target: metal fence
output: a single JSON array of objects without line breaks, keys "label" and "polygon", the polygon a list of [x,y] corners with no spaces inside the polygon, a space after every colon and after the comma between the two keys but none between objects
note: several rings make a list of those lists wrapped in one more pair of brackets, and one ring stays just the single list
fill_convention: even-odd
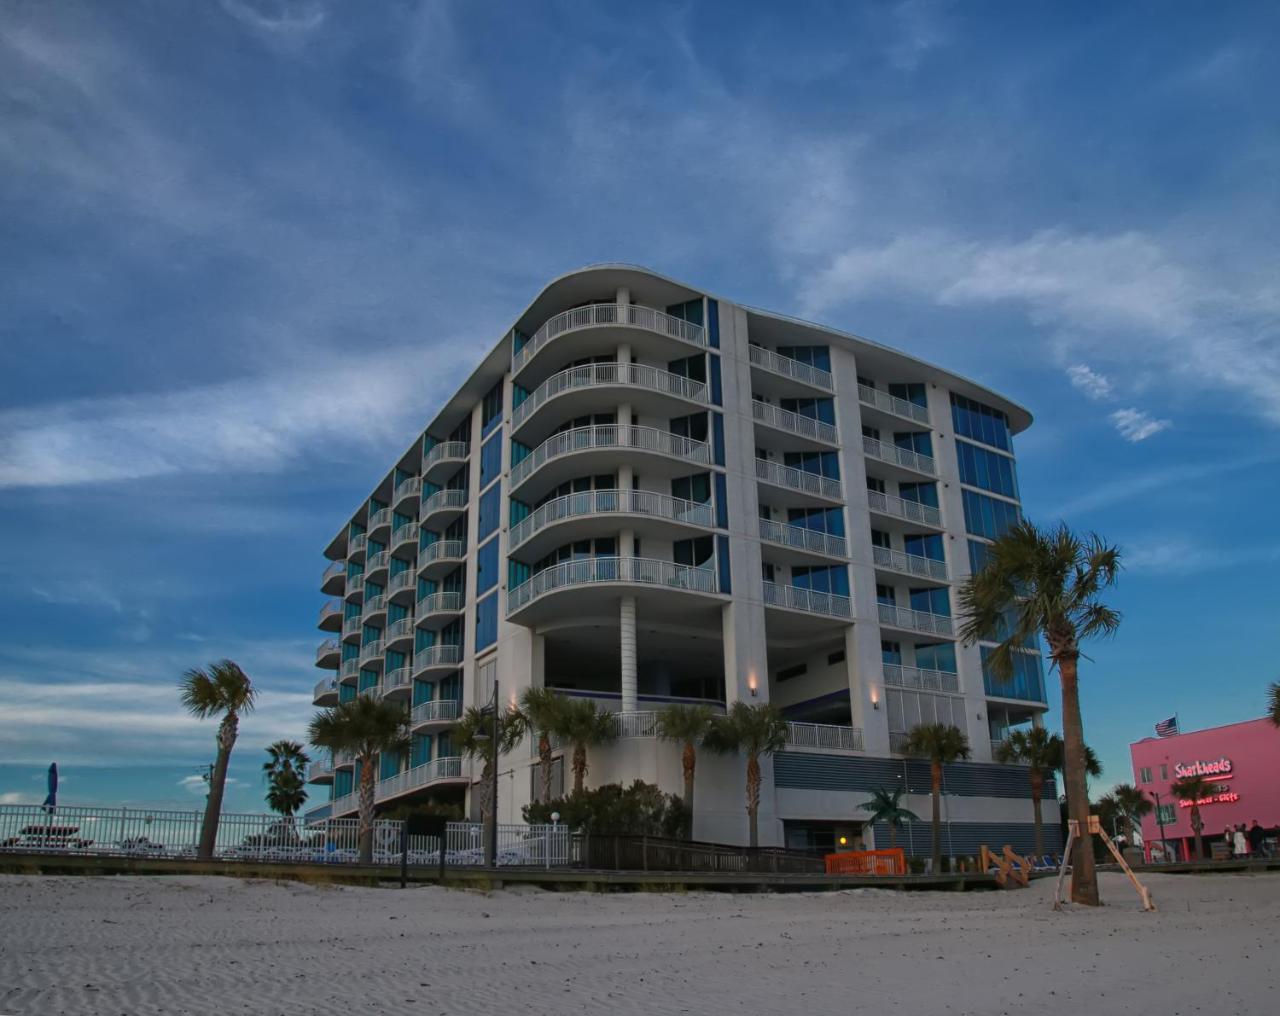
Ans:
[{"label": "metal fence", "polygon": [[594,870],[747,873],[824,873],[824,855],[819,853],[767,847],[756,848],[632,835],[583,834],[573,839],[577,866]]},{"label": "metal fence", "polygon": [[[172,859],[195,859],[198,851],[203,815],[199,812],[61,805],[52,811],[36,805],[4,805],[0,807],[0,852]],[[332,818],[306,823],[277,815],[224,813],[220,818],[214,853],[217,860],[304,863],[357,863],[359,859],[359,819]],[[574,862],[569,831],[564,825],[498,825],[498,864],[506,866],[563,867]],[[455,866],[478,866],[484,863],[484,838],[480,823],[454,822],[446,825],[444,864]],[[373,864],[399,864],[402,858],[402,821],[376,820],[373,827]],[[410,865],[440,865],[439,836],[409,835],[406,856]]]}]

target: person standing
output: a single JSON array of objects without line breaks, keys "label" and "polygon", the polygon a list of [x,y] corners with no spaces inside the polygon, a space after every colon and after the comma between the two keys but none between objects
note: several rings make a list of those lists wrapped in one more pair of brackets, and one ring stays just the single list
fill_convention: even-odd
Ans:
[{"label": "person standing", "polygon": [[1234,848],[1234,854],[1237,859],[1243,859],[1248,856],[1249,846],[1245,831],[1245,825],[1242,823],[1236,827],[1233,838]]},{"label": "person standing", "polygon": [[1247,835],[1250,852],[1254,857],[1264,857],[1265,832],[1256,819],[1254,819],[1249,829]]}]

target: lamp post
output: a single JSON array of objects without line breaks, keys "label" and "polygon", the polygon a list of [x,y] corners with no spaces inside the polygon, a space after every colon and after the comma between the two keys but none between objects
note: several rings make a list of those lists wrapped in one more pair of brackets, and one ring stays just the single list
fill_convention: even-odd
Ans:
[{"label": "lamp post", "polygon": [[484,846],[484,862],[486,867],[497,868],[497,849],[498,759],[500,740],[499,683],[495,678],[492,696],[489,702],[481,711],[487,714],[491,709],[492,713],[491,735],[477,732],[476,737],[478,741],[491,740],[491,796],[490,819]]}]

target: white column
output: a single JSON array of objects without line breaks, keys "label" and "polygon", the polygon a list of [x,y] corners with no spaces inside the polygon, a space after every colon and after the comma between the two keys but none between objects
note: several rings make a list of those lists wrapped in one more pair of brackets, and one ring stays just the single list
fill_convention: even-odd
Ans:
[{"label": "white column", "polygon": [[637,681],[636,622],[636,601],[634,596],[625,596],[621,598],[620,617],[621,681],[621,706],[623,712],[636,712],[638,702]]}]

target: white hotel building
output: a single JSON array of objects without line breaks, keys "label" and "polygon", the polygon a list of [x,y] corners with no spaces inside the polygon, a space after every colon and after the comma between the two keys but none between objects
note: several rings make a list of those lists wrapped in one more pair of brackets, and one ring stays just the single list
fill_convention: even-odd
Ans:
[{"label": "white hotel building", "polygon": [[[944,852],[969,854],[981,842],[1031,846],[1032,814],[1026,770],[992,763],[992,744],[1014,727],[1039,723],[1046,706],[1040,656],[1029,649],[1014,683],[1002,687],[983,677],[983,649],[956,641],[957,591],[988,543],[1019,511],[1011,436],[1031,424],[1026,409],[958,375],[856,336],[728,302],[642,268],[603,264],[568,274],[548,284],[338,531],[327,547],[320,628],[331,634],[317,651],[317,707],[368,693],[403,701],[412,715],[413,750],[381,760],[377,797],[380,808],[433,798],[471,803],[471,771],[452,743],[451,726],[466,706],[485,704],[496,678],[507,702],[532,685],[592,699],[617,714],[618,741],[590,753],[589,785],[640,778],[678,793],[682,785],[678,746],[654,737],[654,715],[669,702],[773,702],[791,720],[789,745],[766,763],[760,817],[761,843],[821,847],[843,835],[884,844],[885,830],[860,829],[872,788],[907,786],[906,805],[928,821],[928,764],[899,754],[906,731],[919,722],[952,722],[968,734],[974,758],[947,768]],[[744,761],[702,753],[697,772],[695,838],[745,843]],[[534,752],[522,745],[501,766],[499,818],[515,822],[537,787]],[[333,796],[312,816],[354,814],[356,773],[341,757],[311,776]],[[1047,836],[1056,838],[1057,802],[1050,786],[1044,811]],[[902,839],[919,854],[929,850],[924,824]]]}]

